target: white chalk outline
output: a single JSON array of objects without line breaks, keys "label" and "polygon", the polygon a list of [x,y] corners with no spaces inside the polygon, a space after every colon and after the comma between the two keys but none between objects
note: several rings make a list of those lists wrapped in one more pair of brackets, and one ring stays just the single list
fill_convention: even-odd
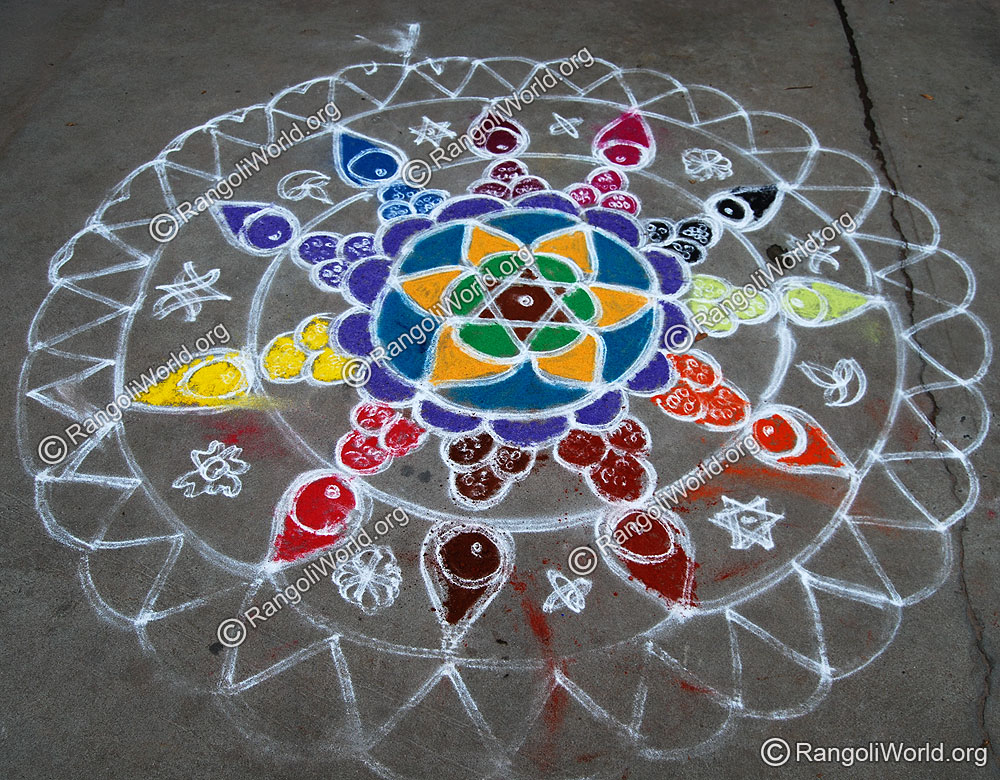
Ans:
[{"label": "white chalk outline", "polygon": [[[466,669],[544,669],[539,659],[496,660],[457,657],[443,650],[400,646],[336,632],[250,677],[236,679],[237,649],[226,650],[216,693],[232,697],[319,653],[329,652],[340,677],[341,689],[369,767],[384,777],[399,776],[369,753],[439,682],[451,684],[502,773],[523,743],[552,692],[561,687],[598,723],[608,726],[641,756],[651,760],[674,759],[714,749],[737,717],[788,718],[810,711],[823,699],[833,681],[859,670],[878,657],[896,633],[902,608],[931,595],[948,574],[953,559],[949,528],[970,512],[978,500],[979,484],[968,458],[985,439],[991,414],[977,385],[992,359],[992,344],[984,323],[968,309],[976,291],[975,277],[966,261],[940,247],[939,223],[927,209],[909,196],[883,188],[871,167],[854,154],[824,148],[805,124],[774,112],[747,111],[717,89],[699,86],[687,87],[664,75],[664,92],[640,100],[629,86],[629,79],[652,72],[621,68],[597,59],[594,80],[583,88],[567,80],[572,97],[543,95],[539,99],[640,110],[646,120],[697,128],[712,146],[752,158],[768,181],[781,181],[783,193],[826,222],[832,218],[808,200],[810,193],[867,192],[866,204],[856,217],[860,230],[843,241],[862,258],[862,247],[888,247],[906,256],[879,269],[866,268],[868,282],[906,287],[892,274],[932,258],[953,263],[968,281],[965,295],[957,303],[915,287],[914,294],[946,309],[907,327],[894,306],[880,302],[897,333],[897,384],[888,415],[893,422],[904,408],[925,421],[913,397],[929,392],[964,391],[979,410],[979,430],[959,445],[926,423],[935,450],[894,452],[886,449],[892,427],[888,424],[851,479],[851,487],[832,521],[791,563],[748,590],[738,591],[721,603],[700,604],[699,618],[723,620],[730,640],[732,684],[729,688],[698,679],[679,654],[672,654],[655,629],[624,643],[701,689],[720,710],[719,728],[697,746],[662,747],[644,726],[644,712],[657,683],[645,671],[628,718],[612,713],[561,671],[550,671],[521,730],[522,738],[502,745],[479,709],[462,675]],[[264,581],[281,575],[219,554],[180,521],[142,473],[124,438],[124,421],[92,435],[64,465],[40,468],[34,459],[27,398],[60,415],[72,408],[45,392],[114,367],[115,386],[121,388],[125,339],[143,299],[126,302],[88,289],[106,277],[140,272],[145,286],[164,247],[134,247],[118,233],[145,226],[145,221],[106,224],[103,215],[130,197],[132,184],[141,173],[153,171],[161,183],[166,210],[177,207],[167,174],[179,171],[214,183],[222,174],[217,153],[215,170],[200,171],[170,159],[193,134],[202,133],[251,145],[225,132],[259,111],[266,117],[269,141],[274,141],[276,116],[296,116],[276,108],[285,96],[306,93],[315,83],[348,88],[370,100],[375,114],[394,101],[407,78],[417,78],[439,90],[444,100],[459,96],[475,75],[493,77],[499,94],[523,88],[548,65],[523,58],[474,59],[454,57],[410,63],[420,25],[413,25],[393,50],[402,54],[402,62],[353,66],[283,91],[270,102],[229,113],[179,136],[154,160],[131,173],[51,261],[48,274],[52,288],[33,320],[28,336],[29,354],[20,373],[17,423],[22,462],[36,484],[36,506],[50,535],[81,552],[79,575],[84,591],[100,615],[125,628],[133,628],[144,650],[155,651],[146,625],[202,606],[225,593],[245,588],[248,601]],[[401,657],[440,658],[441,666],[390,720],[378,726],[363,724],[343,646],[358,642]],[[90,558],[104,550],[164,546],[164,561],[141,606],[133,615],[116,610],[101,596],[90,573]],[[772,710],[756,708],[741,693],[744,657],[740,647],[752,637],[814,677],[816,686],[799,704]],[[911,592],[898,590],[865,535],[874,525],[937,535],[942,563],[932,582]],[[837,665],[827,654],[819,595],[879,609],[892,627],[886,640],[865,657]],[[812,616],[816,645],[811,652],[798,651],[742,614],[773,588],[785,582],[800,585],[806,612]],[[894,469],[904,460],[942,460],[966,475],[967,499],[943,519],[921,504]],[[166,609],[157,609],[156,601],[184,546],[192,544],[202,559],[242,580],[231,588]],[[50,499],[59,485],[98,485],[115,493],[102,528],[88,539],[74,534],[56,518]],[[969,322],[983,337],[983,361],[967,375],[961,375],[916,341],[924,329],[961,320]],[[880,469],[920,514],[908,522],[849,513],[864,476]],[[897,238],[864,231],[866,218],[886,196],[902,201],[931,227],[930,240],[904,243]],[[827,543],[837,535],[852,539],[880,585],[873,588],[809,570]],[[163,534],[116,541],[104,539],[115,512],[136,496],[146,499],[171,528]],[[115,353],[107,355],[80,354],[59,349],[61,342],[118,319],[122,331]],[[127,258],[107,268],[74,274],[71,263],[76,245],[86,237],[98,237]],[[810,178],[821,156],[842,157],[869,175],[870,185],[815,185]],[[801,145],[769,148],[758,145],[756,124],[783,123],[803,135]],[[84,468],[87,457],[102,443],[117,444],[125,459],[120,470],[89,474]],[[782,355],[763,398],[774,399],[787,373],[796,341],[787,322],[779,326]],[[922,385],[903,386],[908,348],[944,378]],[[380,100],[351,79],[396,69],[401,74],[395,88]],[[72,364],[62,379],[39,386],[32,379],[32,366],[42,355]],[[767,165],[768,156],[797,153],[803,156],[795,177],[786,181]],[[463,82],[450,90],[434,78],[455,63],[469,66]],[[665,96],[677,99],[689,111],[684,120],[657,112],[655,104]],[[586,97],[589,93],[611,86],[621,87],[624,103]],[[732,105],[732,111],[700,115],[701,96]],[[107,307],[103,314],[81,318],[73,309],[85,299]],[[747,136],[743,147],[725,138],[723,124],[742,126]],[[503,76],[512,63],[532,68],[517,85]],[[646,170],[635,174],[677,191],[682,188]],[[760,266],[765,262],[744,236],[736,235]],[[518,531],[546,530],[552,526],[525,524]],[[437,98],[408,104],[432,106]],[[415,516],[422,516],[415,505],[405,506]]]}]

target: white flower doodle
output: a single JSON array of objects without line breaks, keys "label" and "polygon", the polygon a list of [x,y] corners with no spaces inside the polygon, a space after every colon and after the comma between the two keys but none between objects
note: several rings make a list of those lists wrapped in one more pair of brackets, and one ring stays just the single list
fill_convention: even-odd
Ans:
[{"label": "white flower doodle", "polygon": [[713,178],[723,180],[733,175],[732,162],[716,150],[693,148],[683,151],[682,158],[686,174],[690,176],[697,181],[707,181]]},{"label": "white flower doodle", "polygon": [[242,482],[239,477],[250,469],[249,464],[237,457],[242,453],[242,449],[234,445],[227,446],[224,442],[216,440],[210,443],[208,450],[191,450],[190,457],[196,468],[176,478],[172,484],[172,488],[183,489],[185,497],[192,498],[202,494],[215,495],[220,493],[230,498],[236,497],[242,489]]},{"label": "white flower doodle", "polygon": [[360,608],[367,615],[372,615],[393,603],[398,596],[402,579],[400,568],[390,547],[386,546],[378,546],[362,550],[339,566],[332,576],[332,580],[337,587],[341,597]]}]

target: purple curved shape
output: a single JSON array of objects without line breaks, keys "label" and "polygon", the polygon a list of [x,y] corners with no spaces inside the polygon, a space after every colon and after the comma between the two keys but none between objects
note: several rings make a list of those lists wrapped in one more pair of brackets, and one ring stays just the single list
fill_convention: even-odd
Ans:
[{"label": "purple curved shape", "polygon": [[364,387],[367,392],[378,399],[392,403],[408,400],[416,393],[413,387],[400,381],[375,362],[369,362],[370,376]]},{"label": "purple curved shape", "polygon": [[575,414],[576,420],[585,426],[599,426],[604,425],[614,420],[625,405],[624,396],[620,391],[615,390],[609,392],[589,405],[577,410]]},{"label": "purple curved shape", "polygon": [[342,349],[356,356],[368,356],[374,349],[369,330],[371,319],[369,312],[357,311],[348,315],[340,322],[336,334],[336,341]]},{"label": "purple curved shape", "polygon": [[672,255],[655,249],[644,251],[644,255],[656,272],[660,282],[661,291],[666,295],[674,295],[683,287],[685,279],[680,261]]},{"label": "purple curved shape", "polygon": [[658,352],[645,368],[638,372],[628,383],[628,388],[634,391],[642,393],[653,393],[667,388],[674,381],[674,370],[668,359],[662,353]]},{"label": "purple curved shape", "polygon": [[390,270],[390,263],[384,258],[377,257],[362,261],[352,267],[347,278],[347,286],[354,297],[361,303],[370,304],[375,300],[388,278]]},{"label": "purple curved shape", "polygon": [[553,439],[559,436],[569,428],[568,421],[565,417],[554,417],[535,421],[523,422],[502,419],[492,422],[492,427],[495,433],[507,442],[519,446],[533,446]]},{"label": "purple curved shape", "polygon": [[545,208],[559,210],[570,214],[579,217],[581,212],[575,201],[566,194],[553,191],[545,191],[537,193],[531,193],[519,199],[515,205],[518,208],[530,209],[537,208]]},{"label": "purple curved shape", "polygon": [[506,203],[496,198],[484,196],[470,196],[454,199],[442,208],[437,217],[437,222],[442,223],[455,220],[472,218],[485,214],[503,210],[508,207]]},{"label": "purple curved shape", "polygon": [[429,401],[424,400],[420,405],[420,416],[427,424],[448,432],[457,433],[469,431],[478,427],[481,422],[481,418],[451,412]]},{"label": "purple curved shape", "polygon": [[660,342],[671,351],[686,351],[693,343],[693,338],[697,335],[699,328],[691,322],[685,308],[673,303],[664,301],[660,303],[665,315],[663,326],[660,338]]},{"label": "purple curved shape", "polygon": [[606,230],[616,235],[627,243],[634,247],[638,246],[642,233],[640,225],[632,218],[620,212],[598,207],[588,209],[584,212],[586,220],[589,224]]},{"label": "purple curved shape", "polygon": [[686,325],[693,330],[697,330],[690,322],[685,308],[672,302],[661,301],[660,305],[664,311],[665,316],[664,321],[663,334],[665,335],[670,328],[679,325]]},{"label": "purple curved shape", "polygon": [[406,241],[415,234],[433,226],[434,222],[426,217],[415,217],[410,219],[401,220],[390,227],[381,237],[381,243],[383,252],[390,257],[395,258]]}]

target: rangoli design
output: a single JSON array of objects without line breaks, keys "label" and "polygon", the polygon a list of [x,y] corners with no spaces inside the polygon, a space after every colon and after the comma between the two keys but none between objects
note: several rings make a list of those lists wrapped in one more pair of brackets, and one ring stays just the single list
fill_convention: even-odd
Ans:
[{"label": "rangoli design", "polygon": [[[748,110],[714,88],[685,86],[667,75],[594,60],[511,113],[502,103],[559,66],[519,58],[410,60],[366,63],[285,90],[268,103],[233,112],[185,133],[126,179],[50,263],[51,292],[34,320],[19,388],[19,437],[41,515],[51,536],[79,551],[81,585],[100,615],[128,629],[179,681],[214,692],[238,727],[279,749],[357,758],[382,777],[620,777],[624,766],[667,761],[710,750],[744,718],[790,719],[819,706],[834,682],[868,665],[892,641],[906,607],[934,592],[952,565],[949,528],[974,507],[979,488],[967,456],[983,441],[990,417],[976,385],[991,359],[990,338],[969,307],[976,285],[967,262],[941,247],[935,217],[910,197],[887,190],[860,157],[823,147],[806,124],[771,112]],[[148,230],[150,216],[194,201],[295,124],[334,102],[338,110],[160,243]],[[44,435],[93,417],[125,394],[132,401],[120,416],[99,416],[64,462],[47,466],[33,451]],[[274,599],[305,578],[301,593],[229,648],[215,639],[218,623]],[[447,147],[489,117],[489,127],[418,187],[406,176],[412,161]],[[791,269],[774,260],[827,225],[838,229]],[[927,283],[931,270],[965,280],[963,298],[941,299]],[[887,209],[902,201],[919,220],[906,240],[892,230]],[[979,362],[965,365],[947,348],[952,335],[979,346]],[[596,560],[586,573],[570,568],[571,553],[587,546]],[[307,698],[285,696],[293,681]]]}]

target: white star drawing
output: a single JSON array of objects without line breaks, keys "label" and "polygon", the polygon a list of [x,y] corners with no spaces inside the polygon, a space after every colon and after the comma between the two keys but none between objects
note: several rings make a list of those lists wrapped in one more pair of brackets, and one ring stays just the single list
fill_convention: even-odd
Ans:
[{"label": "white star drawing", "polygon": [[771,512],[766,509],[767,499],[759,495],[747,504],[732,499],[727,496],[723,496],[724,509],[708,519],[711,523],[728,531],[732,535],[731,548],[745,550],[756,544],[768,550],[774,549],[775,544],[772,538],[772,531],[775,524],[784,519],[784,515]]},{"label": "white star drawing", "polygon": [[431,120],[427,117],[423,115],[423,125],[419,128],[409,128],[411,134],[416,136],[415,144],[420,145],[425,141],[427,141],[436,147],[439,147],[442,140],[446,138],[453,138],[456,134],[450,130],[450,122],[437,123]]}]

